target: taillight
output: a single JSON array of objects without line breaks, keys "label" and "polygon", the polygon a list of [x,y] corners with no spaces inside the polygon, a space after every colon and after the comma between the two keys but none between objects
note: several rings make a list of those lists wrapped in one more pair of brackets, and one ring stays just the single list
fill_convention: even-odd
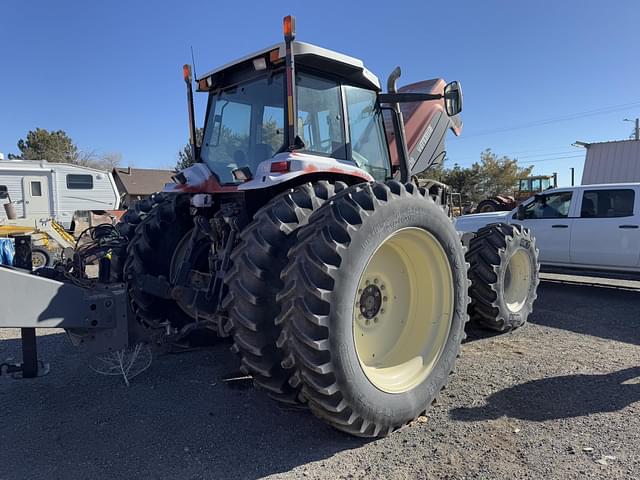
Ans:
[{"label": "taillight", "polygon": [[278,161],[271,163],[270,172],[273,173],[285,173],[289,171],[290,166],[289,161]]}]

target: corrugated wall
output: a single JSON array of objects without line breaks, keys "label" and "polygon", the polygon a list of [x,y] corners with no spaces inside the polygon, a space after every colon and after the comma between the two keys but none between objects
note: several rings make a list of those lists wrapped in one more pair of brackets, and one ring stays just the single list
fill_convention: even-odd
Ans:
[{"label": "corrugated wall", "polygon": [[611,183],[640,182],[640,141],[629,140],[623,141],[595,144],[591,144],[588,148],[583,172],[582,181],[583,185],[603,183]]}]

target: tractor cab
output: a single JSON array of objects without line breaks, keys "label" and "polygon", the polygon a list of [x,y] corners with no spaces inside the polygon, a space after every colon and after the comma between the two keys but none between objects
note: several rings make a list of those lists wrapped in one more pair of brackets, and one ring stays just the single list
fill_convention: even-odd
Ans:
[{"label": "tractor cab", "polygon": [[199,164],[176,175],[176,185],[169,186],[168,190],[196,193],[216,193],[224,191],[245,191],[281,185],[311,174],[353,183],[396,178],[405,181],[444,157],[444,135],[449,127],[458,135],[461,125],[456,116],[462,108],[461,90],[457,81],[447,85],[441,80],[426,81],[396,90],[397,69],[388,82],[389,93],[382,93],[380,81],[357,59],[313,45],[295,41],[293,17],[286,17],[284,24],[285,41],[207,73],[196,80],[197,91],[209,94],[201,145],[195,145],[195,127],[191,87],[191,68],[186,64],[184,69],[188,92],[192,149]]},{"label": "tractor cab", "polygon": [[525,200],[536,194],[557,186],[557,179],[555,173],[554,175],[548,176],[544,175],[522,178],[518,180],[518,190],[516,194],[516,200],[521,201]]},{"label": "tractor cab", "polygon": [[[292,42],[291,47],[295,63],[294,94],[289,96],[287,90],[286,47],[284,43],[259,52],[235,64],[208,73],[198,80],[198,91],[207,92],[209,97],[202,144],[200,148],[200,158],[223,184],[238,184],[254,178],[262,161],[286,161],[292,151],[325,159],[331,158],[334,162],[360,168],[374,178],[382,180],[390,176],[389,154],[384,136],[382,116],[377,97],[380,87],[378,79],[365,68],[361,61],[305,43]],[[277,162],[268,173],[285,173],[286,165]],[[290,109],[294,124],[291,130],[288,120]],[[288,98],[296,100],[289,105]]]}]

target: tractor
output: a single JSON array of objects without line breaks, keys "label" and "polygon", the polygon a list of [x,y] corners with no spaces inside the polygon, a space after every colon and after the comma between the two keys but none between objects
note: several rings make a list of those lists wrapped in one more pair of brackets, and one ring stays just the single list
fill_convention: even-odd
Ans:
[{"label": "tractor", "polygon": [[550,176],[545,175],[522,178],[518,180],[518,188],[513,195],[499,195],[485,199],[479,202],[474,213],[482,213],[500,211],[509,211],[514,209],[521,203],[536,194],[548,189],[557,187],[557,173]]},{"label": "tractor", "polygon": [[[284,18],[284,41],[194,79],[189,65],[183,67],[187,91],[190,140],[195,164],[177,173],[163,191],[134,205],[122,218],[115,234],[104,229],[92,236],[96,242],[76,254],[64,276],[66,301],[44,305],[60,319],[72,295],[85,295],[88,314],[73,319],[79,341],[93,342],[91,328],[112,320],[105,309],[117,305],[123,288],[131,312],[112,321],[177,339],[209,334],[228,338],[241,361],[241,368],[263,390],[280,402],[308,407],[312,413],[341,431],[364,437],[384,436],[423,415],[446,384],[455,363],[470,315],[484,325],[504,332],[522,325],[531,311],[538,282],[537,248],[528,230],[498,223],[461,239],[452,222],[449,187],[433,180],[419,185],[417,175],[443,160],[446,131],[461,132],[462,89],[459,83],[434,79],[396,88],[401,69],[393,70],[384,93],[379,80],[358,59],[295,40],[295,20],[289,16]],[[208,97],[202,142],[197,145],[192,84]],[[100,261],[99,285],[88,288],[81,272],[87,256]],[[113,349],[113,338],[128,340],[125,334],[102,339]],[[50,279],[42,287],[63,291]]]}]

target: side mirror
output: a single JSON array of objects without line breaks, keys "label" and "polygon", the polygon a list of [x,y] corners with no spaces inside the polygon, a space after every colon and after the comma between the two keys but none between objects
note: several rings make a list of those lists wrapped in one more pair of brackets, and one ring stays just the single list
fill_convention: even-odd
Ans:
[{"label": "side mirror", "polygon": [[448,116],[454,116],[458,114],[462,111],[463,101],[462,89],[460,82],[456,81],[452,81],[446,85],[444,90],[445,108]]},{"label": "side mirror", "polygon": [[524,205],[520,204],[517,208],[516,219],[521,221],[525,219],[525,210]]}]

